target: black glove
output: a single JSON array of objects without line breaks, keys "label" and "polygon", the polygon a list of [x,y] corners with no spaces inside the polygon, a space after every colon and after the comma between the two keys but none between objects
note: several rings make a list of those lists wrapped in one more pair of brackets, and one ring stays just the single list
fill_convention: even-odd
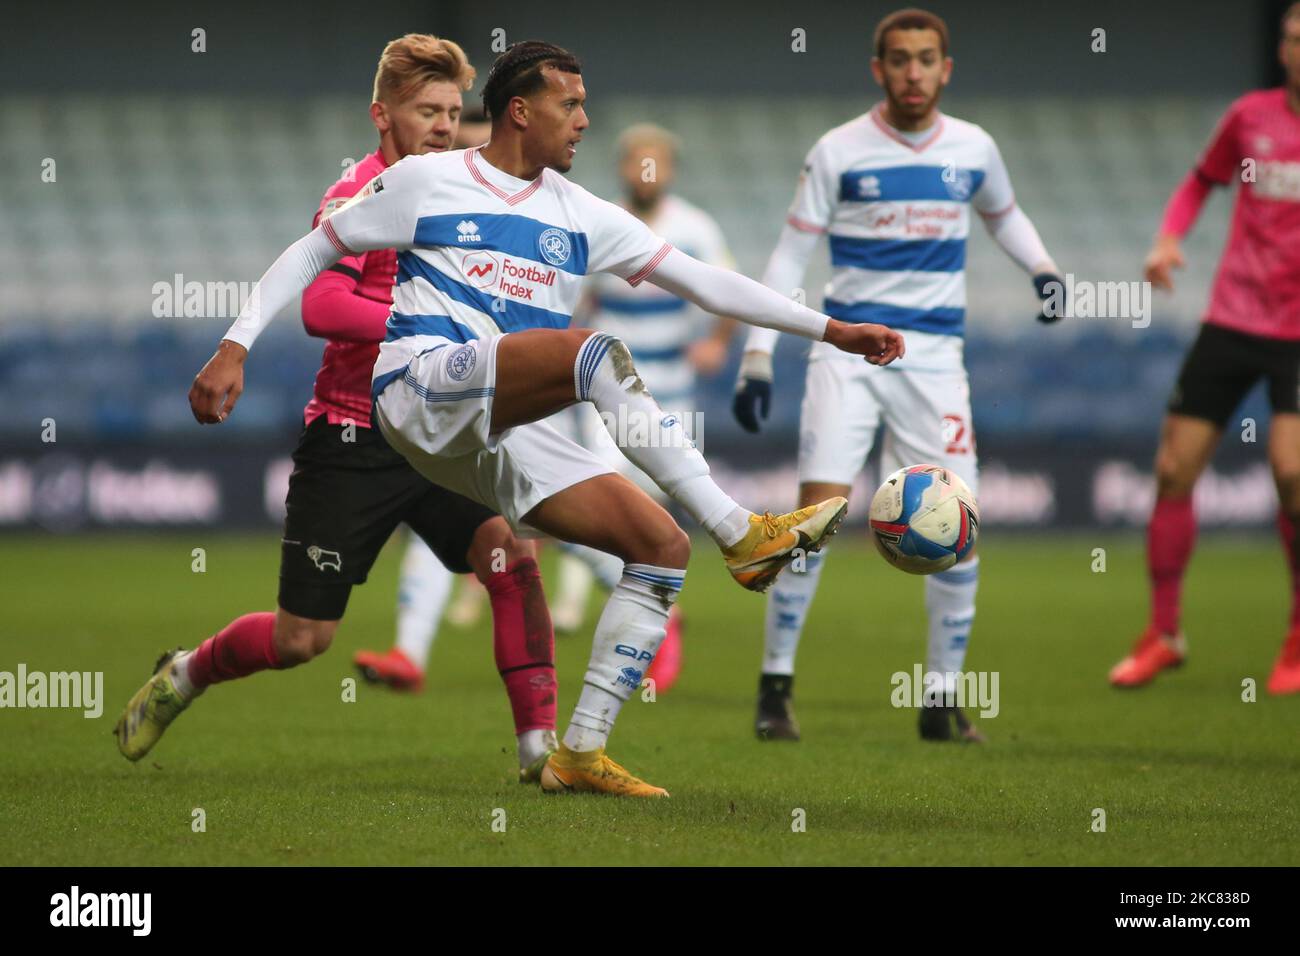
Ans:
[{"label": "black glove", "polygon": [[755,433],[760,431],[760,421],[768,418],[770,408],[772,385],[770,381],[752,378],[743,378],[733,398],[733,414],[738,423],[748,432]]},{"label": "black glove", "polygon": [[770,410],[773,374],[771,354],[759,351],[746,351],[742,357],[732,408],[735,419],[747,432],[756,433],[760,431],[760,420],[767,420]]},{"label": "black glove", "polygon": [[1044,324],[1053,324],[1062,318],[1066,307],[1065,298],[1065,284],[1063,279],[1055,273],[1041,273],[1033,276],[1033,283],[1037,294],[1042,303],[1036,320]]}]

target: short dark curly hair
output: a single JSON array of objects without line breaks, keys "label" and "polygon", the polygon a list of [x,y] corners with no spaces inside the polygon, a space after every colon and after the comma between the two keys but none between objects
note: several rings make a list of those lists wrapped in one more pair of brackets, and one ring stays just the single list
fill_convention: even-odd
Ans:
[{"label": "short dark curly hair", "polygon": [[893,30],[932,29],[939,35],[941,55],[947,57],[949,45],[949,34],[947,26],[943,19],[928,11],[915,8],[908,8],[893,12],[881,20],[877,26],[874,35],[875,56],[880,59],[884,58],[886,50],[886,35]]},{"label": "short dark curly hair", "polygon": [[537,40],[527,40],[514,43],[496,59],[489,73],[482,92],[483,103],[488,115],[494,122],[503,116],[511,99],[517,96],[527,96],[543,88],[545,82],[543,70],[547,67],[574,74],[581,75],[581,64],[575,55],[557,45]]}]

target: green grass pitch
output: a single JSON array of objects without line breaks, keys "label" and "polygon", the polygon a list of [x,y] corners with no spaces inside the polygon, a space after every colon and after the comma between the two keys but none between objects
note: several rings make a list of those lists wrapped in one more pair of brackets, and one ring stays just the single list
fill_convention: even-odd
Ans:
[{"label": "green grass pitch", "polygon": [[[357,589],[333,649],[305,667],[211,688],[137,766],[119,757],[111,736],[112,722],[164,647],[194,643],[238,614],[275,604],[278,536],[7,537],[0,544],[5,603],[0,625],[0,670],[103,670],[105,704],[99,720],[68,710],[0,709],[0,863],[80,865],[217,864],[1186,864],[1297,864],[1300,860],[1298,737],[1300,698],[1271,698],[1262,690],[1280,643],[1288,605],[1281,552],[1274,539],[1203,536],[1185,588],[1191,662],[1141,692],[1111,691],[1104,678],[1146,617],[1146,592],[1138,535],[1049,539],[986,534],[979,606],[967,667],[1000,674],[1000,715],[980,723],[990,742],[982,747],[921,743],[914,711],[890,706],[890,676],[923,660],[922,582],[887,568],[852,530],[836,540],[802,646],[796,698],[805,740],[797,745],[758,743],[751,730],[765,600],[732,585],[711,547],[698,541],[681,603],[687,616],[685,671],[677,688],[650,704],[634,697],[623,712],[609,750],[620,763],[673,792],[671,800],[636,802],[578,796],[551,797],[517,783],[508,707],[493,667],[489,624],[465,631],[442,628],[424,695],[410,698],[360,684],[354,704],[341,700],[353,650],[390,642],[399,547],[390,543],[366,586]],[[589,633],[558,641],[561,727],[574,701],[589,645]],[[206,573],[191,572],[191,548],[206,548]],[[1242,701],[1245,677],[1258,683],[1258,701]],[[1106,548],[1106,572],[1091,571],[1097,547]],[[1106,832],[1093,832],[1094,808],[1106,811]],[[205,810],[206,832],[192,830],[194,808]]]}]

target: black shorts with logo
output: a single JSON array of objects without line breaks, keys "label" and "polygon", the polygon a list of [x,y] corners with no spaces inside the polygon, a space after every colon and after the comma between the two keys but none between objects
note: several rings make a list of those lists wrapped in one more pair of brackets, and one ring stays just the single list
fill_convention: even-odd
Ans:
[{"label": "black shorts with logo", "polygon": [[[342,618],[353,585],[363,583],[380,551],[399,523],[405,522],[426,541],[442,563],[455,573],[468,573],[467,554],[474,533],[482,523],[496,515],[490,509],[429,482],[386,442],[376,428],[331,426],[323,414],[303,429],[293,455],[294,469],[290,477],[280,571],[279,606],[290,613],[313,620],[336,620]],[[354,441],[344,441],[350,432]]]},{"label": "black shorts with logo", "polygon": [[1223,427],[1251,388],[1262,378],[1266,381],[1270,405],[1274,413],[1300,413],[1300,342],[1252,335],[1205,322],[1184,363],[1168,406],[1168,412],[1205,419]]}]

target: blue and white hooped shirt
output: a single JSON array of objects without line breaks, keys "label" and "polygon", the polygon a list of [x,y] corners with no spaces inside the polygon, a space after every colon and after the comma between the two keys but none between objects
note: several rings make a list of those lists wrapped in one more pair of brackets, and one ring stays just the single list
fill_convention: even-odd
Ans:
[{"label": "blue and white hooped shirt", "polygon": [[372,398],[401,374],[416,355],[447,342],[458,343],[531,328],[566,328],[579,300],[583,279],[588,273],[611,272],[635,287],[654,270],[673,247],[627,211],[596,197],[548,168],[529,183],[492,167],[474,149],[407,157],[385,170],[321,225],[327,236],[346,255],[384,247],[398,250],[392,310],[372,378]]},{"label": "blue and white hooped shirt", "polygon": [[914,143],[887,124],[879,105],[866,114],[827,132],[809,152],[787,220],[794,228],[828,235],[832,268],[822,311],[842,321],[879,323],[902,330],[961,336],[964,332],[966,247],[972,207],[987,219],[1007,214],[1016,206],[1008,173],[993,139],[977,125],[940,114],[930,134]]}]

